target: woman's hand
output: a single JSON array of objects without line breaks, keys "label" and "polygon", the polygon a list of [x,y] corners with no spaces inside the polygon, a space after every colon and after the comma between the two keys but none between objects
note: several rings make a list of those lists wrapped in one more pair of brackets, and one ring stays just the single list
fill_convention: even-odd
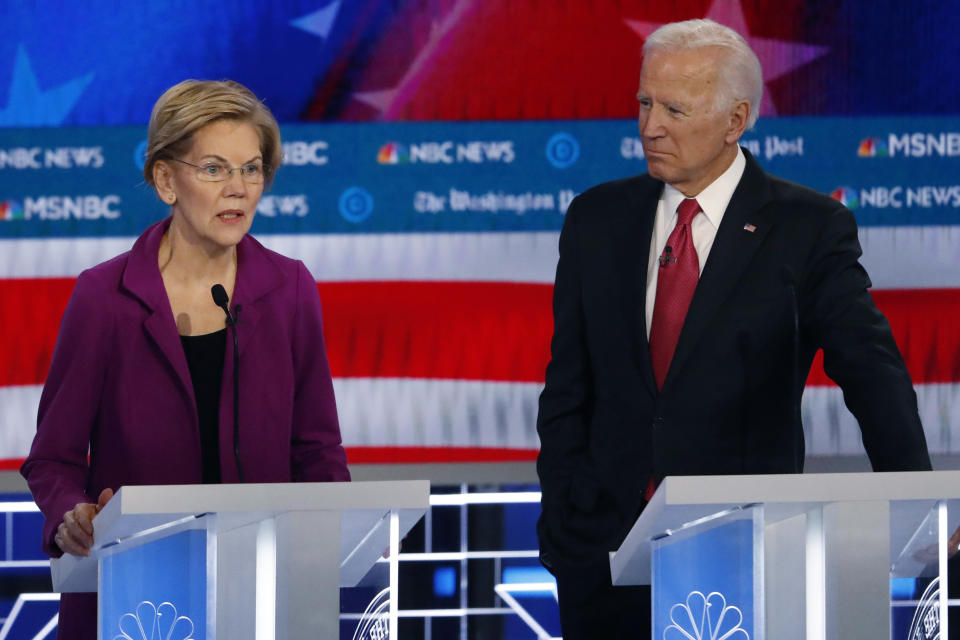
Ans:
[{"label": "woman's hand", "polygon": [[89,556],[94,539],[93,519],[104,507],[114,495],[112,489],[108,488],[101,492],[97,504],[87,503],[80,503],[64,514],[64,521],[59,525],[54,540],[61,550],[72,555],[83,557]]}]

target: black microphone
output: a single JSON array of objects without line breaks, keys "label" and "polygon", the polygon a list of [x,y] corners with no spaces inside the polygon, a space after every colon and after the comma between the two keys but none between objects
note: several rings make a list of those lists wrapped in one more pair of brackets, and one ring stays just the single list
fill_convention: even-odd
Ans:
[{"label": "black microphone", "polygon": [[796,288],[796,279],[792,269],[786,264],[782,264],[779,274],[782,282],[787,289],[790,303],[790,312],[792,323],[792,357],[791,380],[791,404],[792,418],[797,429],[802,429],[801,400],[802,391],[799,385],[799,315]]},{"label": "black microphone", "polygon": [[234,454],[239,480],[242,484],[245,480],[239,450],[239,365],[240,359],[237,329],[237,323],[240,307],[236,307],[236,315],[231,314],[228,306],[229,298],[222,284],[215,284],[211,289],[212,298],[215,304],[223,310],[226,315],[226,324],[231,328],[234,348],[233,369],[233,432]]},{"label": "black microphone", "polygon": [[228,326],[232,326],[234,322],[234,318],[230,312],[228,306],[229,298],[224,287],[220,284],[216,284],[211,288],[211,292],[214,303],[225,312]]}]

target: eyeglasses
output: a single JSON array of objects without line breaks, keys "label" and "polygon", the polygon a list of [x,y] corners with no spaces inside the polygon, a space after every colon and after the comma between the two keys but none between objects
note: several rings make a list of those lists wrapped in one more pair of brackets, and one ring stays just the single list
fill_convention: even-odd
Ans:
[{"label": "eyeglasses", "polygon": [[220,182],[228,180],[232,175],[234,171],[238,171],[243,181],[249,184],[258,184],[264,181],[265,166],[259,162],[251,162],[238,167],[233,167],[219,163],[211,162],[200,165],[194,164],[178,158],[170,158],[175,161],[194,168],[194,172],[198,180],[209,182]]}]

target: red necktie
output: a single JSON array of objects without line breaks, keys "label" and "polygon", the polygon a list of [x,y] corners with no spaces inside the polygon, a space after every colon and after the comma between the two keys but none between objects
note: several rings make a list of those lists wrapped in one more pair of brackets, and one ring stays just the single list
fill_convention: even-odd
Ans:
[{"label": "red necktie", "polygon": [[678,208],[678,221],[668,239],[664,251],[659,260],[658,280],[650,333],[650,349],[653,369],[658,389],[662,389],[689,306],[699,278],[699,261],[694,245],[690,226],[692,219],[702,210],[696,200],[688,198],[682,201]]}]

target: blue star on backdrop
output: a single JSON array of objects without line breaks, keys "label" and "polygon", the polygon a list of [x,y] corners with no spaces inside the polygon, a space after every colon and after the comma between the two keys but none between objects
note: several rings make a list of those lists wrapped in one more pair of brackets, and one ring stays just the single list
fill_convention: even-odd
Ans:
[{"label": "blue star on backdrop", "polygon": [[335,23],[341,4],[341,0],[336,0],[328,5],[310,14],[292,21],[292,25],[325,39],[329,37]]},{"label": "blue star on backdrop", "polygon": [[94,77],[92,72],[60,85],[46,90],[41,89],[26,51],[22,45],[17,48],[12,75],[9,87],[6,107],[0,110],[0,126],[17,127],[57,126],[62,124]]},{"label": "blue star on backdrop", "polygon": [[316,86],[336,56],[338,46],[350,33],[352,24],[371,2],[344,3],[340,0],[240,0],[223,3],[189,3],[152,1],[133,3],[53,3],[55,10],[46,4],[6,3],[3,12],[4,31],[9,37],[0,40],[0,127],[125,125],[147,123],[153,103],[165,89],[186,78],[237,80],[251,88],[269,106],[279,121],[297,121],[309,105]]}]

